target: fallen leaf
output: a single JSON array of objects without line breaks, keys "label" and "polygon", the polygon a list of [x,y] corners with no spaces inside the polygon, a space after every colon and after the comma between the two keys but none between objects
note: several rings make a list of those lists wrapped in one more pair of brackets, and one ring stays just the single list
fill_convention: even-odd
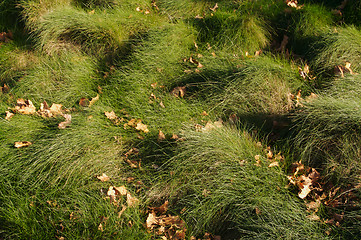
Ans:
[{"label": "fallen leaf", "polygon": [[136,129],[140,131],[143,131],[144,133],[148,133],[149,131],[147,127],[148,126],[140,122],[138,122],[135,128]]},{"label": "fallen leaf", "polygon": [[113,186],[110,186],[107,192],[107,196],[111,197],[110,198],[110,201],[111,203],[116,202],[116,193]]},{"label": "fallen leaf", "polygon": [[355,75],[354,74],[351,68],[350,69],[351,63],[347,62],[345,64],[345,69],[347,69],[350,73],[351,75]]},{"label": "fallen leaf", "polygon": [[182,87],[176,87],[172,90],[171,94],[176,97],[180,97],[183,98],[186,92],[186,87],[184,86]]},{"label": "fallen leaf", "polygon": [[55,104],[53,103],[51,107],[50,106],[49,110],[53,115],[62,115],[62,105],[60,104]]},{"label": "fallen leaf", "polygon": [[114,120],[118,118],[115,113],[116,112],[113,111],[109,112],[104,112],[105,116],[110,120]]},{"label": "fallen leaf", "polygon": [[91,99],[91,101],[89,102],[89,106],[90,108],[93,104],[94,105],[95,102],[99,100],[99,94],[97,94],[97,96]]},{"label": "fallen leaf", "polygon": [[89,105],[89,100],[86,98],[81,98],[79,102],[79,105],[83,107],[88,107]]},{"label": "fallen leaf", "polygon": [[105,182],[110,180],[110,179],[104,172],[101,176],[97,176],[97,180],[98,178],[101,182]]},{"label": "fallen leaf", "polygon": [[9,121],[10,121],[10,119],[15,115],[9,111],[5,111],[6,114],[5,119]]},{"label": "fallen leaf", "polygon": [[151,211],[157,213],[161,215],[167,212],[168,208],[169,201],[167,200],[159,207],[150,207],[150,210],[153,210]]},{"label": "fallen leaf", "polygon": [[273,161],[275,162],[270,163],[268,167],[271,167],[269,168],[279,166],[279,163],[277,161]]},{"label": "fallen leaf", "polygon": [[155,89],[157,86],[157,82],[154,83],[153,84],[152,82],[151,87]]},{"label": "fallen leaf", "polygon": [[122,209],[121,210],[118,214],[118,218],[122,217],[121,216],[127,208],[125,205],[122,205]]},{"label": "fallen leaf", "polygon": [[314,213],[313,214],[306,216],[309,220],[314,221],[319,221],[320,219],[320,217]]},{"label": "fallen leaf", "polygon": [[58,128],[60,129],[64,129],[70,125],[71,123],[72,116],[69,114],[64,114],[62,115],[65,119],[65,121],[59,123]]},{"label": "fallen leaf", "polygon": [[137,197],[132,197],[130,193],[127,193],[127,203],[129,207],[131,207],[137,205],[139,203],[139,199],[135,198]]},{"label": "fallen leaf", "polygon": [[158,220],[155,213],[152,212],[151,214],[150,212],[147,218],[146,223],[147,228],[151,230],[152,229],[154,228],[154,225],[158,225],[159,221]]},{"label": "fallen leaf", "polygon": [[127,190],[125,186],[120,186],[122,187],[113,187],[115,191],[115,194],[117,195],[121,194],[119,195],[123,196],[127,195]]},{"label": "fallen leaf", "polygon": [[104,231],[102,223],[100,223],[98,227],[98,230],[102,232]]},{"label": "fallen leaf", "polygon": [[159,130],[158,139],[158,141],[162,141],[166,139],[165,135],[164,134],[161,130]]},{"label": "fallen leaf", "polygon": [[210,11],[211,9],[214,13],[218,7],[218,6],[217,2],[213,8],[210,8]]},{"label": "fallen leaf", "polygon": [[14,147],[17,148],[26,147],[32,145],[32,143],[28,141],[19,141],[21,142],[16,142],[14,143]]},{"label": "fallen leaf", "polygon": [[312,184],[312,180],[310,178],[303,175],[301,175],[298,179],[298,185],[301,190],[298,195],[301,199],[303,199],[307,197],[307,196],[311,191]]},{"label": "fallen leaf", "polygon": [[179,136],[173,133],[171,139],[175,140],[179,139]]},{"label": "fallen leaf", "polygon": [[17,106],[15,106],[15,110],[20,113],[23,114],[34,114],[36,111],[36,109],[32,102],[29,100],[25,100],[21,98],[19,99],[17,99]]},{"label": "fallen leaf", "polygon": [[317,212],[320,206],[321,206],[321,201],[319,200],[315,200],[317,201],[312,201],[306,204],[307,210]]},{"label": "fallen leaf", "polygon": [[165,106],[162,101],[158,104],[163,108],[165,108]]},{"label": "fallen leaf", "polygon": [[205,111],[204,111],[200,114],[203,116],[208,116],[207,112]]},{"label": "fallen leaf", "polygon": [[298,1],[296,0],[287,0],[287,5],[289,6],[297,9],[301,9],[303,6],[304,5],[298,6]]}]

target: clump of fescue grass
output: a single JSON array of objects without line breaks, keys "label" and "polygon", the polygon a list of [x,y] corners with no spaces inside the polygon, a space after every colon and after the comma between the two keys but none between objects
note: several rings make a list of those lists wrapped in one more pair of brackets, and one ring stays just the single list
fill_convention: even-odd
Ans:
[{"label": "clump of fescue grass", "polygon": [[351,67],[354,71],[358,71],[361,69],[360,58],[361,49],[359,43],[361,39],[361,33],[356,27],[352,26],[338,27],[334,32],[331,32],[325,35],[320,41],[315,43],[317,47],[318,46],[323,46],[316,49],[317,53],[313,62],[320,72],[328,72],[333,74],[332,70],[333,70],[335,66],[340,65],[344,66],[346,62],[351,63]]},{"label": "clump of fescue grass", "polygon": [[[108,186],[124,184],[122,180],[127,174],[126,166],[121,156],[124,150],[124,145],[114,139],[114,136],[121,136],[121,129],[113,125],[104,115],[101,104],[93,107],[82,113],[72,113],[72,123],[70,129],[58,130],[57,125],[63,119],[43,119],[38,116],[15,115],[10,121],[1,120],[0,124],[2,129],[0,158],[2,175],[1,176],[2,183],[0,197],[1,201],[0,208],[2,223],[2,229],[4,236],[23,239],[34,238],[51,238],[55,236],[63,236],[67,238],[96,237],[107,237],[116,236],[127,239],[148,238],[146,233],[143,229],[143,219],[138,207],[127,209],[122,216],[118,218],[118,213],[121,209],[121,203],[126,205],[124,197],[117,206],[112,204],[105,198]],[[30,147],[19,149],[13,147],[14,141],[29,141],[33,143]],[[102,183],[94,177],[99,176],[104,173],[111,177],[111,181]],[[104,226],[104,231],[98,230],[100,222]],[[126,185],[133,196],[135,195],[130,186]],[[110,219],[102,222],[103,217]],[[129,227],[129,220],[133,226]]]},{"label": "clump of fescue grass", "polygon": [[228,77],[228,83],[223,93],[219,95],[218,103],[224,111],[244,114],[248,113],[277,114],[285,113],[291,109],[293,104],[289,94],[291,93],[295,94],[297,90],[302,88],[307,89],[307,87],[301,79],[295,66],[284,60],[277,57],[269,56],[263,56],[246,61],[237,72]]},{"label": "clump of fescue grass", "polygon": [[198,39],[201,42],[217,46],[219,48],[224,48],[237,54],[248,52],[252,53],[265,47],[269,44],[270,40],[271,32],[265,21],[258,17],[249,14],[229,13],[231,12],[216,11],[213,15],[205,17],[201,19],[195,19],[193,24],[199,32]]},{"label": "clump of fescue grass", "polygon": [[[358,74],[344,78],[340,78],[334,81],[332,86],[326,91],[319,95],[317,99],[307,103],[305,108],[300,111],[296,114],[296,123],[297,133],[295,139],[298,149],[302,152],[301,157],[310,164],[323,166],[326,170],[327,174],[333,174],[339,178],[354,178],[353,183],[357,178],[361,168],[357,167],[358,158],[353,157],[356,152],[353,145],[349,143],[353,142],[358,142],[360,137],[358,133],[361,119],[359,110],[361,103],[359,98],[360,90],[360,78]],[[338,169],[334,169],[336,163]]]},{"label": "clump of fescue grass", "polygon": [[[312,44],[316,41],[321,39],[324,34],[329,32],[331,27],[333,23],[333,17],[331,11],[322,6],[317,5],[313,4],[307,4],[299,10],[293,10],[288,17],[293,20],[290,27],[289,26],[290,36],[291,48],[293,52],[306,56],[314,54],[312,50]],[[309,57],[312,58],[312,56]]]},{"label": "clump of fescue grass", "polygon": [[[31,29],[40,48],[44,49],[48,52],[52,52],[52,47],[56,42],[69,41],[93,53],[100,54],[119,51],[126,47],[138,35],[144,32],[153,25],[160,25],[159,19],[149,5],[142,6],[139,12],[135,6],[125,4],[119,7],[110,9],[93,9],[93,12],[86,12],[85,10],[74,7],[68,4],[63,5],[54,5],[44,13],[42,13],[41,18],[33,20],[31,17],[27,17],[27,26]],[[31,7],[25,5],[25,11],[34,12]],[[144,13],[147,10],[153,11],[148,14]]]},{"label": "clump of fescue grass", "polygon": [[[180,144],[179,154],[168,161],[168,168],[151,194],[158,197],[169,197],[173,200],[176,207],[184,211],[183,216],[192,234],[199,235],[205,232],[226,235],[232,233],[231,238],[244,239],[252,238],[261,239],[289,239],[300,238],[304,239],[327,238],[323,233],[320,225],[307,219],[301,202],[291,194],[284,187],[287,181],[280,168],[268,168],[269,163],[262,148],[258,147],[255,140],[244,130],[238,130],[224,126],[222,128],[199,132],[187,129],[184,136],[186,140]],[[260,163],[256,163],[255,155],[259,155]]]},{"label": "clump of fescue grass", "polygon": [[16,97],[29,99],[39,106],[45,99],[49,104],[56,103],[61,104],[67,107],[71,107],[79,101],[83,97],[91,98],[96,96],[97,87],[99,83],[99,79],[95,70],[96,65],[94,60],[90,57],[84,55],[79,52],[72,52],[68,51],[59,55],[49,56],[43,56],[39,61],[38,65],[27,71],[27,74],[21,78],[20,82],[11,90]]}]

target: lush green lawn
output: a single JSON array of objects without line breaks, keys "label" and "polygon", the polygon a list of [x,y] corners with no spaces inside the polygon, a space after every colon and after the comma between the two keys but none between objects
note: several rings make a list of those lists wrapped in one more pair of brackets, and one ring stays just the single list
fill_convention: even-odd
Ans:
[{"label": "lush green lawn", "polygon": [[238,0],[234,1],[188,0],[2,0],[0,4],[0,150],[0,239],[208,239],[355,239],[361,235],[360,183],[361,135],[360,21],[361,5],[357,1],[285,0]]}]

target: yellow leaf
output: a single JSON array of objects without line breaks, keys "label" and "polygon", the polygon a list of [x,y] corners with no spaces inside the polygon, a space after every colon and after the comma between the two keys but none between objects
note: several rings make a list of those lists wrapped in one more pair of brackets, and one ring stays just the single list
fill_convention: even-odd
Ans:
[{"label": "yellow leaf", "polygon": [[50,112],[54,115],[60,115],[62,114],[62,110],[60,109],[62,109],[62,105],[60,104],[54,104],[54,102],[50,108],[49,107]]},{"label": "yellow leaf", "polygon": [[18,99],[17,100],[17,107],[16,105],[15,110],[22,114],[34,114],[36,111],[36,109],[32,102],[30,100]]},{"label": "yellow leaf", "polygon": [[125,194],[127,195],[127,203],[129,207],[131,207],[137,205],[139,202],[140,201],[136,198],[131,196],[130,193]]},{"label": "yellow leaf", "polygon": [[158,139],[160,141],[167,139],[166,138],[164,134],[161,130],[159,130]]},{"label": "yellow leaf", "polygon": [[146,225],[148,229],[153,229],[154,227],[154,225],[158,225],[159,223],[159,222],[154,212],[150,213],[149,214],[146,221]]},{"label": "yellow leaf", "polygon": [[127,195],[127,190],[125,186],[120,186],[122,187],[114,187],[116,195],[117,194],[121,194],[119,195],[123,196]]},{"label": "yellow leaf", "polygon": [[116,112],[113,111],[109,112],[104,112],[105,116],[110,120],[113,120],[118,118],[115,113]]},{"label": "yellow leaf", "polygon": [[95,102],[99,100],[99,94],[97,94],[97,96],[91,99],[91,101],[89,103],[89,107],[91,107]]},{"label": "yellow leaf", "polygon": [[101,176],[97,176],[97,180],[98,178],[101,182],[105,182],[110,180],[110,179],[104,172]]},{"label": "yellow leaf", "polygon": [[102,223],[100,223],[98,227],[98,230],[102,232],[104,231]]},{"label": "yellow leaf", "polygon": [[6,115],[5,119],[9,121],[10,121],[10,119],[15,115],[9,111],[4,112],[6,113]]},{"label": "yellow leaf", "polygon": [[14,147],[17,148],[26,147],[32,145],[32,143],[28,141],[22,141],[20,142],[16,142],[14,143]]},{"label": "yellow leaf", "polygon": [[270,163],[268,167],[272,168],[271,167],[279,166],[279,164],[276,160],[275,162]]},{"label": "yellow leaf", "polygon": [[148,133],[149,131],[147,127],[148,126],[140,122],[138,122],[136,126],[136,129],[140,131],[143,131],[144,133]]},{"label": "yellow leaf", "polygon": [[69,114],[63,114],[63,116],[65,119],[65,121],[59,123],[58,128],[60,129],[64,129],[71,124],[71,122],[72,116]]}]

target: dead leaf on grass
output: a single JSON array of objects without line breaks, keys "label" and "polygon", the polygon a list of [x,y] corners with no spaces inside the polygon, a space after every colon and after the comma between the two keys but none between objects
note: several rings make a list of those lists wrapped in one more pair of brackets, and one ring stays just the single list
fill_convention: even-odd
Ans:
[{"label": "dead leaf on grass", "polygon": [[65,121],[59,123],[58,128],[60,129],[64,129],[70,125],[71,124],[72,116],[69,114],[64,114],[62,115],[65,119]]},{"label": "dead leaf on grass", "polygon": [[125,186],[124,185],[119,187],[114,187],[115,193],[116,195],[120,195],[123,196],[127,195],[127,190]]},{"label": "dead leaf on grass", "polygon": [[158,141],[162,141],[166,139],[166,137],[164,133],[160,130],[159,129],[158,140]]},{"label": "dead leaf on grass", "polygon": [[98,178],[101,182],[105,182],[110,180],[110,176],[109,178],[104,172],[101,176],[97,176],[97,180]]},{"label": "dead leaf on grass", "polygon": [[21,141],[19,142],[15,142],[14,145],[15,148],[19,148],[26,147],[32,145],[32,143],[28,141]]},{"label": "dead leaf on grass", "polygon": [[138,199],[135,197],[131,196],[131,194],[129,193],[125,194],[127,195],[127,203],[129,207],[131,207],[135,206],[139,204],[139,199]]},{"label": "dead leaf on grass", "polygon": [[148,126],[142,123],[140,122],[142,121],[138,122],[135,128],[137,130],[145,132],[143,133],[148,133],[149,131],[147,127]]},{"label": "dead leaf on grass", "polygon": [[79,105],[83,107],[88,107],[90,103],[88,99],[86,98],[81,98],[79,101]]},{"label": "dead leaf on grass", "polygon": [[15,115],[9,111],[5,111],[6,114],[5,119],[9,121],[10,121],[10,119]]},{"label": "dead leaf on grass", "polygon": [[168,208],[169,201],[167,200],[159,207],[151,207],[148,209],[153,210],[151,211],[157,213],[161,215],[167,212]]},{"label": "dead leaf on grass", "polygon": [[273,161],[275,162],[270,163],[268,167],[272,168],[270,167],[277,167],[275,166],[279,167],[279,163],[277,161]]},{"label": "dead leaf on grass", "polygon": [[183,98],[186,93],[186,87],[184,86],[182,87],[176,87],[172,90],[171,94],[176,97],[180,97]]},{"label": "dead leaf on grass", "polygon": [[15,106],[15,110],[20,113],[23,114],[32,114],[36,113],[36,109],[31,100],[25,100],[21,98],[19,99],[17,99],[17,106]]}]

